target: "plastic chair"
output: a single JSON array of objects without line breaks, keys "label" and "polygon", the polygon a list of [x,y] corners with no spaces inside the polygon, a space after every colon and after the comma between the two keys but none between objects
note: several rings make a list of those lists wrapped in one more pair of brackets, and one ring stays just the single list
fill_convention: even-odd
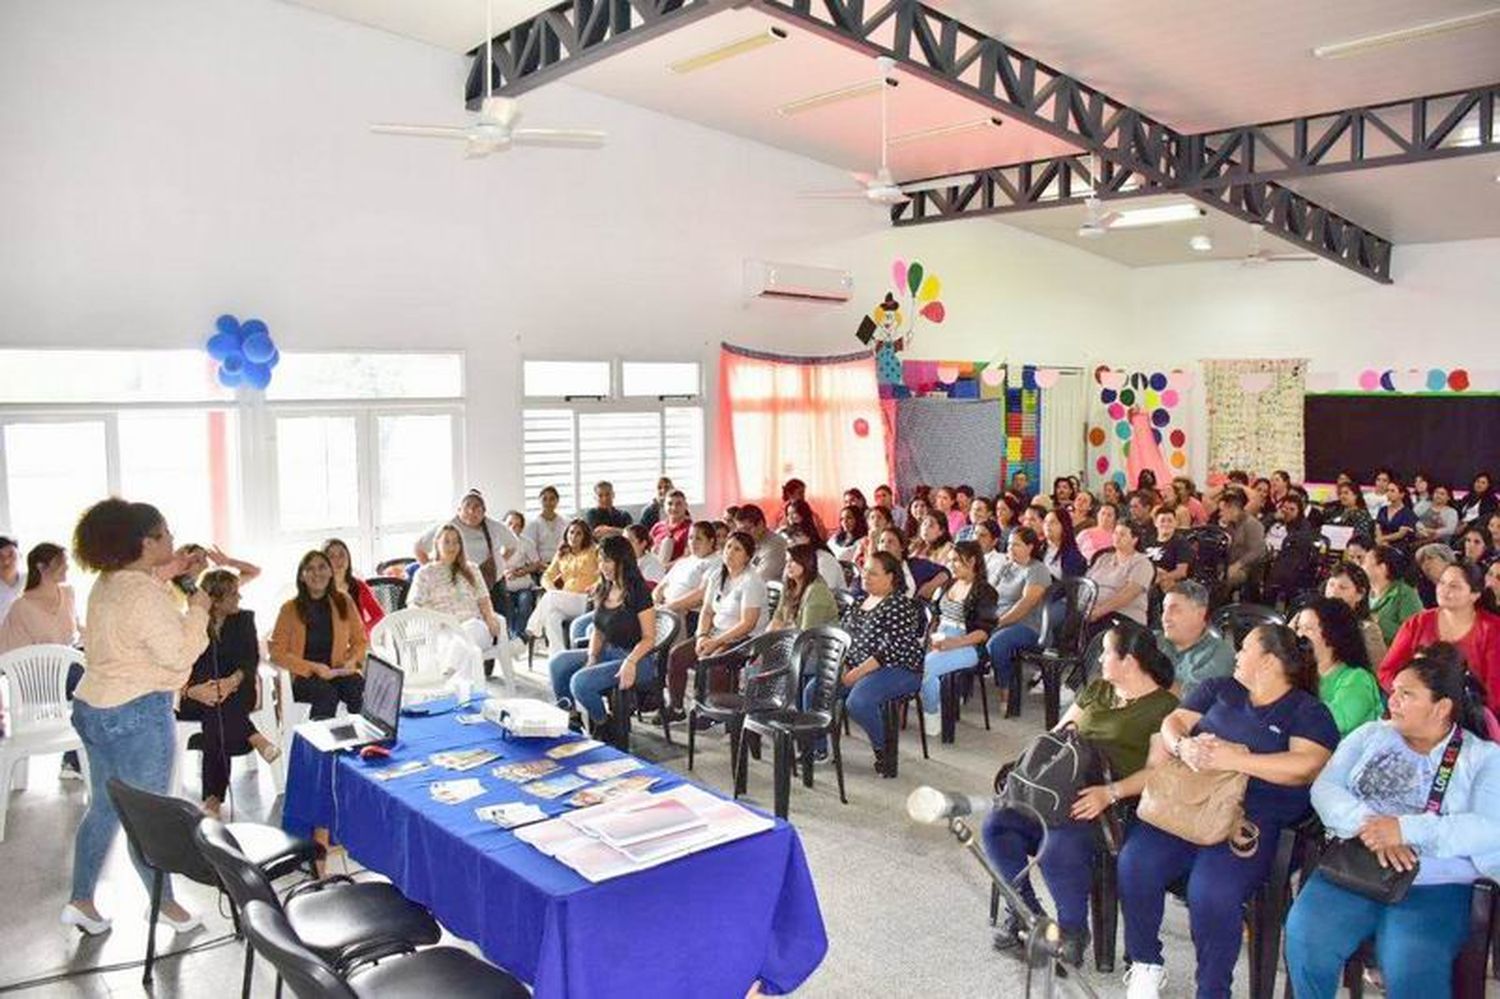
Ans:
[{"label": "plastic chair", "polygon": [[614,721],[615,746],[628,753],[632,715],[639,715],[649,702],[658,706],[664,739],[671,744],[670,728],[671,714],[666,702],[667,670],[667,655],[682,633],[683,623],[679,615],[669,610],[656,608],[655,617],[657,641],[648,655],[655,667],[653,679],[644,686],[638,681],[630,690],[621,690],[618,685],[611,689],[611,716]]},{"label": "plastic chair", "polygon": [[777,581],[770,581],[765,584],[767,593],[767,603],[765,614],[768,620],[774,617],[783,595],[783,584]]},{"label": "plastic chair", "polygon": [[1274,608],[1252,603],[1232,603],[1222,607],[1213,613],[1211,620],[1211,626],[1230,642],[1236,651],[1240,649],[1246,636],[1256,627],[1262,624],[1285,624],[1285,619]]},{"label": "plastic chair", "polygon": [[[31,756],[56,754],[83,749],[82,741],[71,722],[71,707],[66,696],[67,677],[70,665],[86,663],[81,650],[61,645],[32,645],[0,655],[0,680],[9,686],[10,735],[0,741],[0,843],[4,839],[10,791],[26,789],[28,760]],[[89,787],[87,753],[79,753],[85,788]]]},{"label": "plastic chair", "polygon": [[[1043,601],[1043,647],[1018,652],[1012,665],[1006,717],[1020,717],[1025,687],[1025,670],[1028,665],[1036,666],[1042,680],[1044,692],[1045,725],[1049,729],[1056,725],[1060,712],[1061,684],[1064,673],[1082,663],[1089,632],[1089,619],[1098,595],[1097,584],[1087,577],[1068,577],[1056,582]],[[1062,621],[1054,621],[1053,603],[1059,590],[1064,604]]]},{"label": "plastic chair", "polygon": [[[382,882],[359,882],[342,875],[304,882],[288,892],[284,903],[279,902],[266,872],[251,860],[234,828],[205,817],[197,825],[192,838],[201,862],[207,863],[242,918],[249,907],[259,902],[274,908],[295,930],[306,948],[341,970],[357,962],[407,950],[416,945],[437,943],[442,930],[425,909],[401,895],[392,885]],[[252,972],[253,954],[247,946],[243,990],[248,997]]]},{"label": "plastic chair", "polygon": [[387,576],[378,576],[364,580],[385,614],[389,615],[404,608],[411,583],[407,579]]},{"label": "plastic chair", "polygon": [[422,608],[407,608],[390,613],[374,626],[370,635],[370,649],[406,672],[403,697],[409,692],[417,698],[428,696],[445,686],[453,676],[468,675],[476,689],[483,689],[482,656],[454,618],[449,615]]},{"label": "plastic chair", "polygon": [[[888,700],[882,706],[884,721],[884,743],[880,756],[884,765],[882,776],[893,779],[898,776],[899,762],[899,732],[905,726],[908,708],[913,703],[918,703],[917,720],[923,759],[930,759],[925,717],[920,708],[920,688]],[[936,619],[925,602],[916,600],[919,613],[919,632],[925,636],[932,630]],[[848,717],[845,711],[843,720],[847,729]]]},{"label": "plastic chair", "polygon": [[1186,532],[1191,551],[1189,577],[1203,585],[1209,592],[1211,604],[1220,602],[1225,598],[1229,553],[1232,541],[1228,531],[1216,525],[1205,525]]},{"label": "plastic chair", "polygon": [[[688,711],[688,769],[693,770],[696,741],[696,722],[700,717],[724,723],[729,736],[732,768],[738,756],[744,718],[751,711],[773,710],[790,704],[796,685],[792,655],[792,650],[798,634],[794,629],[766,632],[716,656],[699,660],[697,667],[698,691]],[[730,691],[716,692],[710,690],[708,680],[713,670],[724,670],[730,674]]]},{"label": "plastic chair", "polygon": [[[951,744],[956,741],[956,723],[960,715],[960,705],[968,696],[973,684],[977,682],[985,731],[991,730],[986,681],[991,671],[987,640],[976,647],[977,661],[973,667],[946,673],[940,679],[940,743]],[[949,587],[945,586],[937,591],[930,602],[929,613],[934,621],[939,619],[941,602]]]},{"label": "plastic chair", "polygon": [[[166,877],[174,873],[206,885],[217,886],[220,882],[213,867],[202,857],[193,838],[204,817],[194,805],[181,799],[159,795],[132,786],[112,777],[106,787],[132,849],[154,873],[143,983],[151,984],[155,957],[155,935]],[[260,846],[254,859],[246,859],[267,882],[305,866],[310,873],[319,851],[314,843],[284,833],[273,827],[247,823],[236,825],[247,839],[253,838]],[[248,995],[248,964],[246,982]]]},{"label": "plastic chair", "polygon": [[244,927],[251,946],[271,963],[301,999],[354,999],[377,997],[430,995],[453,999],[530,999],[530,992],[512,976],[455,947],[436,947],[423,950],[407,949],[374,962],[359,964],[343,978],[330,964],[304,945],[285,915],[274,906],[263,901],[250,901],[244,911]]},{"label": "plastic chair", "polygon": [[790,653],[791,697],[797,698],[801,679],[811,677],[814,691],[808,710],[803,710],[799,700],[776,708],[752,710],[741,719],[743,730],[734,752],[735,798],[746,792],[749,734],[771,738],[773,747],[773,801],[776,816],[787,818],[794,758],[799,756],[804,787],[814,786],[812,751],[817,738],[829,737],[841,804],[847,804],[841,755],[841,721],[844,705],[838,691],[852,637],[841,628],[820,625],[797,634]]},{"label": "plastic chair", "polygon": [[[282,725],[276,709],[277,668],[263,661],[257,668],[257,706],[250,714],[251,721],[257,731],[278,746],[282,744]],[[198,721],[177,721],[175,725],[176,739],[176,758],[173,771],[172,794],[178,797],[187,797],[186,775],[188,770],[186,759],[190,753],[202,751],[189,744],[192,737],[201,731],[202,723]],[[269,768],[275,792],[279,795],[284,792],[286,771],[285,746],[282,757],[269,764],[254,750],[246,755],[257,769]]]}]

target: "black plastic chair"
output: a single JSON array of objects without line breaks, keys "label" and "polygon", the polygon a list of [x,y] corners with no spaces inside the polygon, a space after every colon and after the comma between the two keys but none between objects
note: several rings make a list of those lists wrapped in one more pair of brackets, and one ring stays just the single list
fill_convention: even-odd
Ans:
[{"label": "black plastic chair", "polygon": [[840,619],[841,620],[846,616],[848,612],[858,601],[857,597],[851,590],[841,590],[834,593],[834,597]]},{"label": "black plastic chair", "polygon": [[[166,878],[174,873],[202,884],[217,887],[221,884],[214,868],[206,862],[195,845],[195,834],[204,817],[199,808],[187,801],[141,790],[113,777],[107,783],[107,793],[118,814],[130,848],[153,872],[146,956],[142,983],[151,984],[156,954],[155,936]],[[269,885],[271,881],[304,866],[310,875],[319,850],[310,840],[290,836],[273,827],[246,823],[237,825],[253,848],[244,861]]]},{"label": "black plastic chair", "polygon": [[1229,560],[1229,553],[1232,541],[1229,532],[1217,525],[1206,525],[1190,530],[1186,535],[1191,551],[1189,577],[1203,585],[1209,592],[1211,605],[1225,600]]},{"label": "black plastic chair", "polygon": [[847,804],[841,754],[841,720],[845,710],[840,689],[846,658],[852,639],[846,631],[835,626],[818,626],[797,634],[791,653],[793,668],[792,698],[800,698],[800,680],[811,677],[813,692],[808,709],[803,709],[799,700],[780,708],[752,712],[743,718],[744,734],[735,750],[736,798],[745,791],[748,766],[748,734],[770,738],[773,745],[773,799],[775,815],[787,818],[794,757],[800,757],[801,775],[805,787],[814,786],[812,753],[815,741],[825,737],[831,740],[831,751],[841,803]]},{"label": "black plastic chair", "polygon": [[[986,680],[991,670],[987,641],[976,646],[977,661],[974,667],[944,674],[940,679],[939,691],[941,724],[940,729],[940,743],[949,744],[956,742],[956,723],[960,716],[960,706],[977,683],[985,730],[991,730]],[[929,613],[932,621],[940,621],[941,601],[949,588],[945,585],[935,593],[929,605]]]},{"label": "black plastic chair", "polygon": [[[232,831],[219,821],[203,818],[194,835],[194,844],[201,859],[210,866],[241,916],[253,903],[263,903],[283,914],[307,948],[332,965],[343,968],[356,963],[439,941],[441,929],[425,908],[406,899],[394,886],[383,882],[358,882],[340,874],[299,884],[280,903],[270,882],[247,858]],[[247,996],[251,974],[251,953],[247,953],[244,984]]]},{"label": "black plastic chair", "polygon": [[[729,737],[731,758],[737,789],[744,781],[737,765],[744,721],[749,712],[778,710],[792,704],[797,688],[793,650],[799,632],[787,629],[767,632],[720,655],[700,660],[697,667],[700,689],[688,711],[688,770],[694,769],[697,720],[703,718],[724,724]],[[731,673],[730,691],[716,692],[708,689],[708,675],[717,668]]]},{"label": "black plastic chair", "polygon": [[[1020,717],[1026,682],[1026,668],[1034,665],[1043,680],[1045,724],[1048,729],[1056,726],[1060,712],[1061,686],[1063,674],[1082,663],[1089,634],[1089,617],[1097,600],[1098,586],[1088,577],[1067,577],[1055,583],[1044,599],[1042,632],[1045,644],[1042,648],[1021,650],[1014,658],[1010,680],[1006,717]],[[1054,621],[1054,603],[1059,595],[1063,601],[1064,613],[1061,621]]]},{"label": "black plastic chair", "polygon": [[667,672],[667,655],[682,633],[683,621],[674,611],[658,608],[654,611],[657,641],[648,655],[655,667],[653,678],[643,685],[639,680],[630,690],[622,690],[617,684],[610,692],[610,706],[615,747],[629,753],[631,721],[633,715],[639,715],[649,703],[658,706],[663,737],[671,744],[670,715],[666,702]]},{"label": "black plastic chair", "polygon": [[405,607],[410,585],[409,579],[385,576],[378,576],[364,580],[385,614],[390,614]]},{"label": "black plastic chair", "polygon": [[272,904],[258,900],[249,902],[244,911],[244,927],[252,947],[272,964],[300,999],[360,999],[364,997],[397,997],[438,996],[449,999],[529,999],[530,992],[512,976],[455,947],[436,947],[420,951],[412,948],[382,957],[376,964],[367,962],[347,971],[345,977],[299,938],[285,915]]},{"label": "black plastic chair", "polygon": [[1263,624],[1286,624],[1283,616],[1272,607],[1250,603],[1232,603],[1222,607],[1213,613],[1210,625],[1230,642],[1236,651],[1240,649],[1246,636],[1256,627]]},{"label": "black plastic chair", "polygon": [[[920,688],[888,700],[882,706],[884,718],[884,742],[881,755],[884,767],[880,775],[894,780],[898,775],[899,765],[899,732],[905,727],[909,706],[918,703],[917,718],[923,758],[930,759],[925,717],[920,708]],[[936,619],[925,602],[916,600],[919,613],[919,630],[924,636],[931,632]],[[847,729],[847,712],[843,721]]]},{"label": "black plastic chair", "polygon": [[402,556],[400,557],[389,558],[379,562],[376,567],[376,574],[382,575],[394,568],[399,568],[404,572],[417,561],[413,556]]},{"label": "black plastic chair", "polygon": [[766,582],[767,600],[767,605],[764,612],[767,620],[773,618],[780,603],[783,595],[783,584],[774,580]]},{"label": "black plastic chair", "polygon": [[[1487,972],[1492,949],[1500,943],[1500,937],[1496,936],[1495,910],[1500,886],[1490,879],[1481,879],[1474,882],[1471,898],[1471,916],[1470,935],[1453,964],[1453,999],[1482,999],[1486,996]],[[1344,983],[1352,999],[1362,999],[1364,992],[1364,973],[1367,966],[1373,963],[1375,957],[1373,940],[1367,940],[1344,966]],[[1291,996],[1289,985],[1285,995]]]}]

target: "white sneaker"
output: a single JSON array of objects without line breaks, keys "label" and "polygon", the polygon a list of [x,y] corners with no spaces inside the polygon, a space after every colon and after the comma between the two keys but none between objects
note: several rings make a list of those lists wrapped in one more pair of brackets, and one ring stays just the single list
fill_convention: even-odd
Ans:
[{"label": "white sneaker", "polygon": [[1135,963],[1126,972],[1124,980],[1127,985],[1127,999],[1159,999],[1162,987],[1166,984],[1166,972],[1163,965]]},{"label": "white sneaker", "polygon": [[941,731],[941,712],[933,713],[923,712],[923,717],[925,729],[929,736],[933,734]]},{"label": "white sneaker", "polygon": [[111,921],[105,917],[93,919],[69,902],[64,908],[60,916],[60,922],[64,925],[74,926],[87,935],[93,936],[108,932],[111,928]]}]

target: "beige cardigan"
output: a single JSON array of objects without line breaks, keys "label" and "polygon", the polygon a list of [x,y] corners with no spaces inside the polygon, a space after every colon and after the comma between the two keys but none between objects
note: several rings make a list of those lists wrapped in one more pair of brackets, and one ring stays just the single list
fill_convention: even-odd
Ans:
[{"label": "beige cardigan", "polygon": [[208,645],[208,614],[204,608],[190,608],[184,613],[178,598],[169,585],[147,572],[132,570],[103,572],[91,590],[88,601],[87,668],[74,696],[95,708],[113,708],[155,691],[177,692],[187,681],[194,663]]}]

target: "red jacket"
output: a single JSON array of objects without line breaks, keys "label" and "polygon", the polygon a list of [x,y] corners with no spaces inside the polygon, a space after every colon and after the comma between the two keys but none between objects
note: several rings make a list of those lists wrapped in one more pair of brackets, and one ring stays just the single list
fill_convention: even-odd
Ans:
[{"label": "red jacket", "polygon": [[[1480,680],[1486,691],[1487,704],[1493,711],[1500,711],[1500,617],[1480,609],[1476,615],[1475,624],[1465,636],[1455,643],[1464,656],[1470,672]],[[1394,678],[1415,656],[1424,647],[1440,640],[1438,632],[1438,609],[1426,609],[1407,620],[1397,632],[1379,669],[1379,678],[1382,688],[1389,690]]]},{"label": "red jacket", "polygon": [[363,580],[355,579],[356,592],[355,597],[357,606],[364,630],[367,636],[376,624],[383,619],[385,613],[369,586]]}]

